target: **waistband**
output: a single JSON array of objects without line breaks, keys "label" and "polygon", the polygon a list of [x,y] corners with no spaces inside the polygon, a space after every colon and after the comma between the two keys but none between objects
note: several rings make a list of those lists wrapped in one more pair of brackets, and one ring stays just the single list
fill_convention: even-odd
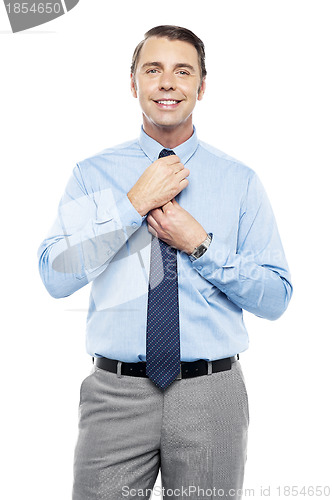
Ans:
[{"label": "waistband", "polygon": [[[208,361],[201,359],[191,362],[180,362],[180,372],[176,380],[187,378],[190,378],[214,373],[222,371],[230,370],[233,363],[239,359],[238,353],[236,356],[210,361]],[[124,362],[103,357],[99,357],[97,358],[92,358],[94,365],[101,369],[115,373],[119,376],[123,375],[141,377],[147,377],[146,372],[146,362]]]}]

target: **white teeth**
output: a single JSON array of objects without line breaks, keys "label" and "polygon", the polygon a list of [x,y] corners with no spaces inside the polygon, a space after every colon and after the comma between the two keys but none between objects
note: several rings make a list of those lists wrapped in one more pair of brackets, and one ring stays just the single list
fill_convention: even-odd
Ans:
[{"label": "white teeth", "polygon": [[161,100],[156,102],[160,103],[158,104],[169,105],[175,104],[179,101],[171,100]]}]

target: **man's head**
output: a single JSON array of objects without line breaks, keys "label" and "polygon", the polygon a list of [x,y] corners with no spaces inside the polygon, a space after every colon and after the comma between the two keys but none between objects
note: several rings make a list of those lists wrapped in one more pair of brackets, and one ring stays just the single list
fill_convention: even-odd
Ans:
[{"label": "man's head", "polygon": [[185,28],[171,25],[161,25],[163,26],[158,26],[151,29],[145,33],[144,38],[136,47],[133,54],[131,68],[131,73],[135,82],[135,76],[137,65],[141,50],[146,40],[152,37],[163,37],[172,40],[180,40],[192,44],[196,49],[199,61],[201,77],[201,84],[207,73],[205,63],[205,49],[204,44],[201,39],[196,36],[193,32]]},{"label": "man's head", "polygon": [[206,74],[205,61],[205,54],[203,42],[193,33],[189,30],[175,26],[159,26],[147,32],[144,39],[135,49],[132,61],[131,72],[131,88],[133,95],[139,99],[143,114],[143,128],[149,135],[158,140],[166,134],[175,134],[180,141],[190,137],[192,130],[192,112],[197,101],[202,99],[205,89],[205,78]]}]

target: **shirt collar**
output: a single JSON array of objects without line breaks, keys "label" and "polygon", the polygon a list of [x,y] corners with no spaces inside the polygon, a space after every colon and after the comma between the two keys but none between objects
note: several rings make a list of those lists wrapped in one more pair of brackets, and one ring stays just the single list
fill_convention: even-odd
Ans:
[{"label": "shirt collar", "polygon": [[[149,158],[153,162],[157,160],[160,152],[164,147],[159,143],[145,133],[142,125],[139,141],[140,146],[143,151]],[[178,156],[183,164],[187,162],[195,152],[198,146],[198,141],[195,127],[193,125],[193,133],[191,137],[186,141],[173,149],[174,153]]]}]

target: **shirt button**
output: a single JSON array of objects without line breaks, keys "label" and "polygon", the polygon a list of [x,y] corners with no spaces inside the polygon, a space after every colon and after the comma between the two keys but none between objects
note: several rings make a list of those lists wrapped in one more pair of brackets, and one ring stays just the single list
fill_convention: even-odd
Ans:
[{"label": "shirt button", "polygon": [[131,224],[134,228],[135,226],[136,228],[137,224],[136,222],[132,222]]},{"label": "shirt button", "polygon": [[202,266],[197,266],[197,268],[199,271],[202,270]]}]

